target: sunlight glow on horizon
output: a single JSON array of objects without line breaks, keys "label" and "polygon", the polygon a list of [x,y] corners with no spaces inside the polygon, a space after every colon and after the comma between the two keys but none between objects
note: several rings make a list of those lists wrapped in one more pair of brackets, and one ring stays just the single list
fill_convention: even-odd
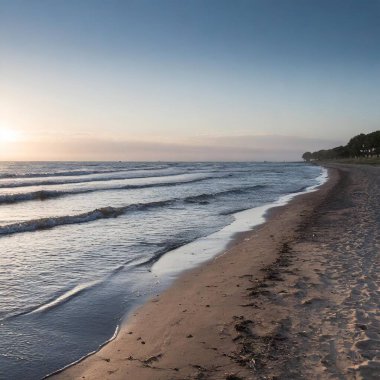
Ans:
[{"label": "sunlight glow on horizon", "polygon": [[[53,2],[42,0],[2,0],[0,4],[0,120],[7,123],[0,127],[0,160],[81,159],[85,160],[126,159],[174,159],[218,158],[228,160],[259,158],[296,159],[299,150],[331,148],[334,143],[346,143],[350,137],[378,129],[380,117],[380,82],[378,41],[380,37],[379,9],[374,2],[363,0],[360,4],[345,0],[309,2],[286,0],[274,2],[213,0],[184,2],[168,0],[152,1],[132,1],[72,0]],[[186,146],[186,154],[182,153],[181,146]],[[245,142],[252,142],[251,151]]]},{"label": "sunlight glow on horizon", "polygon": [[16,142],[20,140],[21,140],[22,136],[20,131],[13,129],[5,127],[0,126],[0,143],[3,143]]}]

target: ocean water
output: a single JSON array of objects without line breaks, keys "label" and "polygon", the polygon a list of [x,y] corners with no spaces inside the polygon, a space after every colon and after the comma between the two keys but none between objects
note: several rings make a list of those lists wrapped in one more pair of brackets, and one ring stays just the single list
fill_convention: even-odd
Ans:
[{"label": "ocean water", "polygon": [[248,229],[263,218],[263,211],[280,200],[286,199],[321,183],[322,168],[300,163],[138,163],[116,162],[62,162],[22,163],[0,163],[0,379],[39,379],[98,349],[101,345],[112,337],[125,316],[150,296],[162,291],[181,271],[208,259],[220,251],[234,232]]}]

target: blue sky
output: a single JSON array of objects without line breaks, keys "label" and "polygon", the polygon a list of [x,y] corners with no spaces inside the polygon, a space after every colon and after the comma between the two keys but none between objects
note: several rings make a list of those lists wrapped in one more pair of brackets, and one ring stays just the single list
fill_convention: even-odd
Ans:
[{"label": "blue sky", "polygon": [[15,131],[17,138],[1,143],[0,159],[191,159],[259,159],[296,159],[305,150],[329,147],[342,143],[355,134],[379,129],[380,109],[380,48],[380,1],[324,0],[177,1],[55,0],[0,0],[0,131]]}]

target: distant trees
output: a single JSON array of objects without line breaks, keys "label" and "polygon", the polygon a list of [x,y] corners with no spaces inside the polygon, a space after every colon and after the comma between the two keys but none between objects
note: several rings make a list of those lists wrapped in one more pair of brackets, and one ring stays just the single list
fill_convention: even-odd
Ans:
[{"label": "distant trees", "polygon": [[372,157],[380,157],[380,130],[367,134],[360,134],[351,138],[349,142],[345,146],[341,146],[326,150],[321,150],[314,152],[306,152],[301,156],[305,161],[318,160],[329,160],[343,158],[349,158]]},{"label": "distant trees", "polygon": [[305,152],[302,156],[303,159],[308,162],[312,159],[312,153],[310,152]]}]

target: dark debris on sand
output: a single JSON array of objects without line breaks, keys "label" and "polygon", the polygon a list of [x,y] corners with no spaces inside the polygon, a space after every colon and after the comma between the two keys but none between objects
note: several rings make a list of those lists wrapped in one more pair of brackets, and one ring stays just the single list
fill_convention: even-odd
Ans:
[{"label": "dark debris on sand", "polygon": [[253,377],[259,379],[355,379],[359,378],[371,380],[380,379],[380,270],[380,167],[347,167],[338,166],[339,181],[312,214],[305,217],[297,232],[297,238],[281,245],[278,260],[272,265],[263,269],[265,273],[264,281],[253,285],[247,289],[249,302],[244,306],[245,316],[236,317],[233,322],[236,335],[233,339],[237,348],[229,356],[241,366],[250,369]]}]

